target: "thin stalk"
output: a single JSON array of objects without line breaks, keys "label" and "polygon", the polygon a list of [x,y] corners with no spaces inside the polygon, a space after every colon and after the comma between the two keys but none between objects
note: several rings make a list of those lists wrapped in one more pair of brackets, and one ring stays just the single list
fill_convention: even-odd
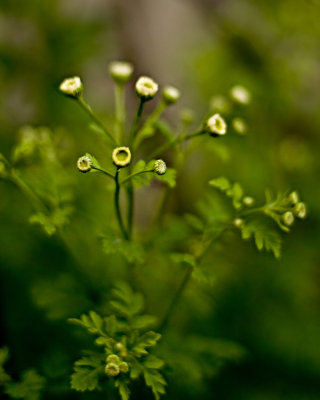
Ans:
[{"label": "thin stalk", "polygon": [[145,170],[130,174],[130,175],[123,179],[120,183],[121,184],[122,184],[128,181],[134,177],[141,174],[145,173],[154,172],[153,168],[152,170]]},{"label": "thin stalk", "polygon": [[170,319],[188,283],[191,276],[193,270],[193,266],[189,266],[185,272],[185,274],[173,297],[163,320],[162,321],[160,328],[158,330],[161,332],[163,332],[167,326]]},{"label": "thin stalk", "polygon": [[114,181],[115,179],[115,197],[114,195],[115,209],[117,218],[120,229],[123,235],[126,240],[129,240],[129,236],[124,226],[123,220],[121,215],[120,206],[120,193],[119,174],[119,168],[118,168],[115,174]]},{"label": "thin stalk", "polygon": [[191,139],[195,137],[199,136],[205,133],[202,129],[200,130],[190,134],[186,134],[178,136],[172,140],[164,144],[157,149],[154,152],[153,151],[149,157],[151,159],[155,158],[157,156],[162,154],[162,153],[175,145]]},{"label": "thin stalk", "polygon": [[135,119],[134,119],[130,133],[129,142],[129,147],[132,147],[134,139],[138,129],[142,114],[145,101],[142,99],[140,99],[139,105],[136,114]]},{"label": "thin stalk", "polygon": [[115,86],[115,111],[117,127],[117,139],[120,144],[123,142],[124,133],[125,129],[125,101],[124,90],[124,86],[125,85],[116,83]]},{"label": "thin stalk", "polygon": [[104,125],[92,110],[90,106],[86,103],[82,97],[78,98],[79,105],[86,111],[86,112],[91,118],[104,132],[108,137],[114,146],[118,145],[117,144],[117,143],[113,137]]},{"label": "thin stalk", "polygon": [[165,104],[162,100],[152,113],[147,119],[141,128],[137,133],[136,137],[135,137],[133,146],[135,150],[137,148],[144,137],[144,132],[156,122],[166,108],[168,104]]},{"label": "thin stalk", "polygon": [[111,173],[107,171],[97,167],[92,167],[92,169],[96,170],[104,174],[113,179],[116,178],[114,177],[116,176]]}]

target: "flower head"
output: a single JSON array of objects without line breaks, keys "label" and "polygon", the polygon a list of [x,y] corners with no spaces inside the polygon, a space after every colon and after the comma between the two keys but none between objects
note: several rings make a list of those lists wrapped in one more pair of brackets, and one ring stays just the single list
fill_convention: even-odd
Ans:
[{"label": "flower head", "polygon": [[111,363],[118,364],[120,363],[120,360],[119,356],[118,356],[115,354],[111,354],[107,357],[106,361],[107,363]]},{"label": "flower head", "polygon": [[209,118],[206,123],[206,130],[213,136],[218,136],[226,134],[227,129],[227,125],[224,119],[218,114],[215,114]]},{"label": "flower head", "polygon": [[243,199],[243,204],[248,207],[251,207],[254,203],[254,198],[250,196],[245,196]]},{"label": "flower head", "polygon": [[307,211],[305,203],[301,202],[299,202],[295,205],[294,210],[294,212],[297,217],[301,219],[302,219],[306,218],[307,214]]},{"label": "flower head", "polygon": [[123,147],[118,147],[113,150],[112,157],[113,162],[118,168],[124,167],[130,164],[131,158],[131,153],[129,148],[127,147],[121,146]]},{"label": "flower head", "polygon": [[127,362],[121,362],[119,365],[120,372],[125,373],[127,373],[129,371],[129,367]]},{"label": "flower head", "polygon": [[290,211],[288,211],[284,213],[282,217],[284,224],[288,226],[292,226],[294,222],[294,216],[292,212]]},{"label": "flower head", "polygon": [[165,86],[163,90],[162,95],[164,102],[168,105],[170,105],[175,103],[179,100],[180,96],[180,91],[176,88],[172,86]]},{"label": "flower head", "polygon": [[289,200],[292,205],[294,205],[298,203],[299,201],[299,196],[298,192],[294,191],[289,194]]},{"label": "flower head", "polygon": [[83,89],[83,85],[81,80],[80,77],[76,76],[74,77],[68,78],[63,81],[59,86],[59,90],[66,95],[73,98],[78,98],[82,95]]},{"label": "flower head", "polygon": [[110,64],[109,69],[110,74],[114,81],[120,84],[124,84],[128,82],[131,78],[133,73],[133,66],[132,64],[128,62],[115,61]]},{"label": "flower head", "polygon": [[249,104],[251,99],[251,96],[249,91],[244,87],[240,85],[235,85],[237,86],[233,86],[230,91],[230,96],[233,101],[240,104],[245,105]]},{"label": "flower head", "polygon": [[135,88],[137,94],[141,99],[145,101],[150,100],[155,96],[158,90],[158,84],[152,79],[148,77],[142,76],[144,77],[140,77],[136,83]]},{"label": "flower head", "polygon": [[159,175],[164,175],[166,172],[166,163],[161,159],[157,160],[156,160],[154,164],[154,172],[155,172]]},{"label": "flower head", "polygon": [[93,163],[91,159],[91,158],[86,155],[81,157],[77,160],[77,167],[80,172],[84,173],[88,172],[92,169]]},{"label": "flower head", "polygon": [[247,125],[244,119],[242,118],[237,117],[232,120],[232,126],[235,131],[239,134],[243,135],[246,134],[247,130]]},{"label": "flower head", "polygon": [[118,365],[114,363],[107,363],[107,365],[105,367],[105,372],[108,376],[113,377],[114,377],[120,374],[120,369]]}]

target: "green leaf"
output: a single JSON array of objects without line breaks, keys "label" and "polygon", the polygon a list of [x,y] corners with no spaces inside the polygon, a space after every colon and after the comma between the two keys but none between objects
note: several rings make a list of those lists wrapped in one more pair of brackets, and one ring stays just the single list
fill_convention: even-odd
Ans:
[{"label": "green leaf", "polygon": [[196,231],[201,233],[204,231],[205,227],[204,223],[203,223],[202,219],[197,216],[193,214],[185,214],[184,216],[186,221],[190,227],[194,229]]},{"label": "green leaf", "polygon": [[257,220],[255,220],[242,225],[241,229],[242,239],[248,239],[253,237],[257,248],[261,250],[265,248],[268,251],[272,251],[275,257],[275,258],[279,258],[281,254],[281,238],[279,234],[275,231],[269,228],[269,227]]},{"label": "green leaf", "polygon": [[144,303],[142,295],[140,293],[136,293],[132,291],[131,287],[124,282],[119,282],[112,291],[113,297],[114,295],[114,300],[110,301],[110,304],[115,311],[126,318],[130,319],[140,313],[144,307]]},{"label": "green leaf", "polygon": [[8,361],[9,357],[9,352],[8,348],[4,347],[0,349],[0,384],[2,384],[11,380],[11,379],[10,375],[7,374],[4,368],[4,364]]},{"label": "green leaf", "polygon": [[103,321],[101,317],[95,312],[90,310],[89,315],[83,314],[81,315],[80,319],[72,318],[68,319],[69,322],[87,329],[89,333],[96,334],[98,334],[102,336],[106,336],[106,334],[104,330]]},{"label": "green leaf", "polygon": [[90,352],[90,354],[81,358],[81,359],[75,362],[74,367],[74,372],[71,377],[71,388],[79,391],[83,391],[87,390],[91,391],[96,389],[99,385],[99,375],[103,372],[104,360],[103,355],[96,353]]},{"label": "green leaf", "polygon": [[143,371],[145,382],[147,386],[151,387],[151,388],[156,400],[158,400],[159,399],[161,394],[165,394],[165,390],[166,382],[161,374],[161,373],[154,369],[149,369],[145,368]]},{"label": "green leaf", "polygon": [[118,387],[119,393],[121,397],[122,400],[128,400],[130,396],[130,391],[128,387],[128,385],[126,381],[118,380],[116,381],[115,382],[115,387]]},{"label": "green leaf", "polygon": [[114,254],[118,253],[124,256],[130,263],[134,262],[143,263],[145,256],[144,251],[142,247],[139,243],[125,240],[120,238],[114,239],[114,237],[104,237],[102,240],[103,251],[107,254]]},{"label": "green leaf", "polygon": [[36,400],[40,399],[41,392],[45,385],[45,379],[39,375],[38,375],[36,371],[32,370],[28,370],[23,373],[21,382],[11,382],[6,384],[5,389],[6,394],[15,399]]},{"label": "green leaf", "polygon": [[132,350],[134,354],[138,357],[148,354],[148,351],[145,349],[155,346],[160,339],[161,338],[161,334],[151,331],[149,331],[144,334],[137,339]]},{"label": "green leaf", "polygon": [[143,364],[143,365],[145,368],[152,369],[159,369],[163,367],[164,365],[164,361],[153,355],[149,355],[144,359]]},{"label": "green leaf", "polygon": [[230,189],[231,185],[231,184],[227,178],[223,177],[218,177],[220,178],[216,178],[209,181],[209,185],[217,188],[224,192],[229,189]]},{"label": "green leaf", "polygon": [[163,182],[167,184],[170,188],[174,188],[176,185],[176,177],[177,173],[175,169],[171,168],[167,168],[166,173],[163,175],[154,174],[154,177],[158,180]]},{"label": "green leaf", "polygon": [[131,323],[132,328],[137,329],[143,330],[144,329],[149,328],[152,326],[154,326],[157,320],[157,318],[151,315],[148,315],[144,314],[146,315],[139,315],[134,317]]}]

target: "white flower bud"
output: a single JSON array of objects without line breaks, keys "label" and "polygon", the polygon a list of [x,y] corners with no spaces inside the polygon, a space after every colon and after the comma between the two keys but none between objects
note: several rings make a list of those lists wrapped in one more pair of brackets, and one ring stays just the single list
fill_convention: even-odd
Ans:
[{"label": "white flower bud", "polygon": [[119,147],[114,149],[112,155],[112,159],[114,164],[118,167],[124,167],[130,164],[131,158],[131,153],[129,148],[122,146],[124,147]]},{"label": "white flower bud", "polygon": [[230,96],[233,101],[240,104],[245,105],[249,104],[251,99],[251,96],[249,91],[244,87],[240,85],[235,85],[237,86],[232,87],[230,91]]},{"label": "white flower bud", "polygon": [[158,90],[158,85],[155,81],[148,77],[140,77],[136,83],[135,88],[137,94],[141,99],[145,101],[150,100],[155,96]]},{"label": "white flower bud", "polygon": [[282,217],[284,224],[288,226],[292,226],[294,222],[294,216],[292,212],[290,211],[288,211],[284,213]]},{"label": "white flower bud", "polygon": [[241,228],[244,222],[243,219],[239,218],[235,218],[237,219],[234,219],[233,223],[235,227],[240,228]]},{"label": "white flower bud", "polygon": [[209,118],[206,123],[206,130],[213,136],[218,136],[226,134],[227,129],[227,125],[224,119],[218,114],[215,114]]},{"label": "white flower bud", "polygon": [[120,372],[120,369],[118,365],[114,363],[108,363],[105,367],[105,372],[108,376],[113,377],[118,376]]},{"label": "white flower bud", "polygon": [[154,172],[155,172],[159,175],[164,175],[166,172],[166,164],[163,160],[159,159],[160,160],[156,160],[154,164]]},{"label": "white flower bud", "polygon": [[244,119],[240,118],[237,117],[232,120],[232,126],[235,131],[239,134],[244,135],[242,134],[246,134],[247,130],[247,125]]},{"label": "white flower bud", "polygon": [[295,205],[294,210],[295,215],[299,218],[302,219],[306,218],[307,214],[307,211],[305,203],[301,202],[300,202]]},{"label": "white flower bud", "polygon": [[290,203],[293,205],[297,204],[299,201],[299,194],[295,191],[294,191],[290,193],[288,198],[289,198]]},{"label": "white flower bud", "polygon": [[168,105],[170,105],[175,103],[179,100],[180,96],[180,91],[176,88],[172,86],[165,86],[163,90],[162,95],[164,102]]},{"label": "white flower bud", "polygon": [[75,77],[65,79],[59,86],[59,90],[66,95],[73,98],[78,98],[82,95],[83,89],[83,85],[81,81],[80,77],[75,76]]},{"label": "white flower bud", "polygon": [[114,81],[120,84],[124,84],[128,82],[131,78],[133,73],[133,66],[130,62],[126,62],[115,61],[110,64],[109,69],[110,74]]},{"label": "white flower bud", "polygon": [[81,156],[77,161],[77,167],[79,171],[84,173],[88,172],[92,169],[93,163],[89,156]]},{"label": "white flower bud", "polygon": [[243,204],[248,207],[252,206],[254,203],[254,198],[250,196],[247,196],[243,198]]}]

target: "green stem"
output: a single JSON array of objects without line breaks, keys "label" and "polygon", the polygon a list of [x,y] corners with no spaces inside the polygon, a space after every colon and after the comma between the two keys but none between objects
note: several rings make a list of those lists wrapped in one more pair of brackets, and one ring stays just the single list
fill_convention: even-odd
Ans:
[{"label": "green stem", "polygon": [[172,140],[164,144],[157,149],[153,152],[151,154],[149,157],[151,159],[155,158],[155,157],[160,155],[165,151],[177,144],[189,140],[193,138],[201,135],[205,133],[201,128],[200,130],[190,134],[186,134],[178,136]]},{"label": "green stem", "polygon": [[125,129],[125,102],[124,89],[124,85],[116,83],[115,88],[115,109],[117,128],[117,139],[120,144],[123,142],[123,138]]},{"label": "green stem", "polygon": [[160,332],[163,332],[167,326],[170,319],[188,283],[190,279],[193,270],[193,266],[189,266],[185,272],[185,274],[172,299],[170,303],[164,318],[159,329]]},{"label": "green stem", "polygon": [[116,178],[114,177],[116,176],[111,173],[107,171],[97,167],[92,167],[92,169],[96,170],[104,174],[113,179]]},{"label": "green stem", "polygon": [[162,100],[152,113],[147,119],[140,130],[138,131],[134,141],[133,148],[136,149],[144,138],[145,132],[147,130],[155,123],[166,108],[168,104],[165,104]]},{"label": "green stem", "polygon": [[119,168],[118,168],[114,177],[115,183],[115,194],[114,198],[115,202],[115,209],[118,222],[120,229],[123,235],[126,240],[129,240],[129,236],[124,226],[123,220],[121,215],[120,206],[120,193],[119,174]]},{"label": "green stem", "polygon": [[39,209],[42,211],[46,211],[46,207],[38,197],[25,182],[21,179],[17,173],[13,170],[11,173],[11,179],[26,195],[29,198],[33,205],[35,209]]},{"label": "green stem", "polygon": [[129,147],[132,147],[139,125],[143,110],[143,109],[145,102],[143,99],[140,99],[139,105],[137,110],[135,118],[133,122],[130,134],[129,141]]},{"label": "green stem", "polygon": [[92,110],[90,106],[86,103],[82,97],[81,97],[77,99],[80,105],[86,112],[91,118],[103,131],[108,137],[114,146],[118,145],[117,144],[117,143],[113,137],[109,132],[104,125],[100,120],[95,114]]},{"label": "green stem", "polygon": [[123,179],[120,183],[121,184],[122,184],[128,181],[134,177],[141,174],[145,173],[154,172],[153,168],[152,170],[145,170],[130,174],[130,175]]}]

